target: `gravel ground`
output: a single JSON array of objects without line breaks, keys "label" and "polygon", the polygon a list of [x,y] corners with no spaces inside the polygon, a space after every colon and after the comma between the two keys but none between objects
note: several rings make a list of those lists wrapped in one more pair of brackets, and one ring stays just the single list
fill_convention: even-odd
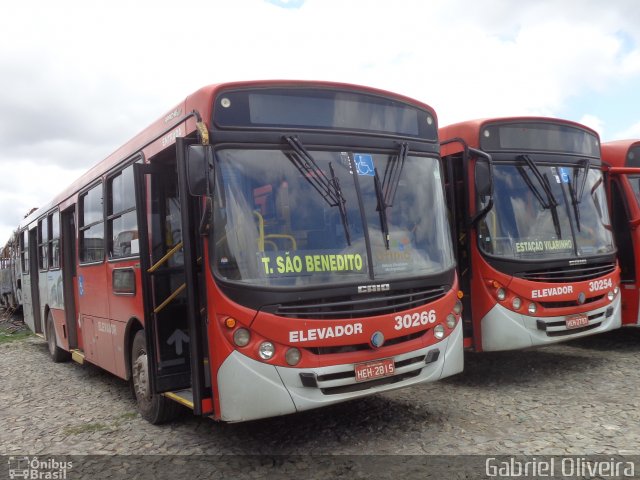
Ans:
[{"label": "gravel ground", "polygon": [[91,365],[53,364],[49,359],[45,341],[36,337],[0,344],[0,453],[7,455],[103,454],[324,455],[515,455],[640,455],[640,388],[640,329],[625,329],[573,342],[523,351],[467,355],[464,373],[443,381],[414,387],[301,414],[239,424],[221,424],[206,418],[195,418],[187,411],[175,422],[162,426],[151,426],[138,415],[128,384]]}]

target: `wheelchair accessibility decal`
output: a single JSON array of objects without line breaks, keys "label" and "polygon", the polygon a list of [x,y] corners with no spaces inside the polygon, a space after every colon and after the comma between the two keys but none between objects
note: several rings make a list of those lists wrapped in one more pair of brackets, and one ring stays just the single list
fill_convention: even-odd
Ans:
[{"label": "wheelchair accessibility decal", "polygon": [[375,169],[372,155],[368,154],[359,154],[355,153],[354,156],[354,161],[358,175],[363,176],[375,176]]}]

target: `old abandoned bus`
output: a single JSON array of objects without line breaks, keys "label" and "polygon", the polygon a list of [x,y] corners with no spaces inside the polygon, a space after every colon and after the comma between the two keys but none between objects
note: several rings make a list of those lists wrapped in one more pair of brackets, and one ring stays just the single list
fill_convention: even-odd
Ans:
[{"label": "old abandoned bus", "polygon": [[8,311],[12,312],[18,309],[22,304],[22,297],[20,271],[18,259],[18,237],[15,231],[0,252],[0,307]]},{"label": "old abandoned bus", "polygon": [[640,325],[640,293],[637,283],[640,270],[640,232],[638,228],[640,224],[640,140],[620,140],[603,143],[601,147],[604,169],[608,178],[609,194],[609,202],[611,213],[611,220],[618,253],[618,258],[621,271],[621,281],[622,325]]},{"label": "old abandoned bus", "polygon": [[469,121],[441,128],[442,156],[447,177],[447,198],[454,217],[453,233],[458,240],[457,255],[461,289],[465,294],[464,334],[466,347],[479,351],[509,350],[547,344],[618,328],[621,322],[619,286],[620,271],[617,265],[601,168],[599,138],[596,132],[582,125],[567,121],[547,118],[522,117]]},{"label": "old abandoned bus", "polygon": [[141,414],[153,424],[169,419],[180,402],[198,414],[225,421],[242,421],[291,413],[440,378],[462,371],[463,345],[454,255],[446,214],[436,115],[429,106],[389,92],[336,83],[267,81],[219,84],[197,91],[88,172],[47,205],[32,214],[20,224],[22,283],[30,293],[24,316],[33,330],[43,332],[54,360],[88,361],[132,382]]}]

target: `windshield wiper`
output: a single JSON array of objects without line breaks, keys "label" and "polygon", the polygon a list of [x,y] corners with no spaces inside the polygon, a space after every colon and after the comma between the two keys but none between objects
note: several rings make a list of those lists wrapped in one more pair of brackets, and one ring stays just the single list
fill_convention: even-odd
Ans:
[{"label": "windshield wiper", "polygon": [[385,168],[384,178],[381,183],[377,168],[374,168],[374,185],[376,193],[377,203],[377,211],[379,212],[380,224],[384,242],[386,249],[389,250],[390,246],[389,230],[387,214],[387,208],[393,207],[393,204],[404,166],[406,160],[408,149],[407,143],[402,143],[397,156],[390,157]]},{"label": "windshield wiper", "polygon": [[[559,205],[551,189],[547,174],[542,174],[537,165],[528,155],[521,155],[517,157],[523,160],[531,170],[541,186],[546,195],[548,202],[541,202],[543,208],[551,210],[552,218],[556,234],[558,238],[561,238],[561,228],[557,210],[558,205]],[[540,201],[541,197],[539,192],[536,194],[537,189],[533,189],[534,193]],[[532,188],[533,184],[530,180],[526,183]]]},{"label": "windshield wiper", "polygon": [[381,187],[383,194],[384,203],[386,207],[393,207],[394,200],[406,159],[408,151],[408,147],[407,143],[401,143],[398,155],[390,158],[386,166]]},{"label": "windshield wiper", "polygon": [[374,168],[374,185],[376,194],[377,202],[377,209],[379,213],[380,222],[381,228],[386,249],[389,250],[389,232],[388,221],[386,213],[387,204],[386,204],[383,193],[383,188],[381,184],[377,168]]},{"label": "windshield wiper", "polygon": [[[569,189],[571,196],[574,214],[578,231],[581,231],[580,220],[580,213],[579,204],[581,203],[590,167],[590,163],[588,159],[584,159],[580,161],[580,167],[574,167],[573,180],[569,185]],[[576,188],[572,185],[577,185],[578,176],[581,168],[585,168],[583,179],[578,192]]]},{"label": "windshield wiper", "polygon": [[285,155],[298,170],[303,178],[319,193],[329,206],[334,207],[338,207],[341,217],[346,239],[349,246],[351,242],[346,209],[346,202],[331,163],[329,165],[331,175],[331,179],[327,177],[323,170],[320,168],[314,159],[297,137],[293,136],[284,136],[283,138],[293,150],[293,153],[286,153]]}]

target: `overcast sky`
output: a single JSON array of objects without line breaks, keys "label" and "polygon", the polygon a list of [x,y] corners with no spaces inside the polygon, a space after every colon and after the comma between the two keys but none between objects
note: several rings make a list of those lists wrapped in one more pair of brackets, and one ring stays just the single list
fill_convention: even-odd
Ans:
[{"label": "overcast sky", "polygon": [[562,117],[587,124],[599,132],[603,141],[640,136],[640,3],[635,0],[309,0],[152,0],[32,1],[4,3],[0,18],[0,246],[27,211],[50,200],[57,192],[197,88],[208,84],[231,80],[282,78],[329,80],[369,85],[408,95],[435,107],[441,125],[472,118],[508,115],[541,115]]}]

